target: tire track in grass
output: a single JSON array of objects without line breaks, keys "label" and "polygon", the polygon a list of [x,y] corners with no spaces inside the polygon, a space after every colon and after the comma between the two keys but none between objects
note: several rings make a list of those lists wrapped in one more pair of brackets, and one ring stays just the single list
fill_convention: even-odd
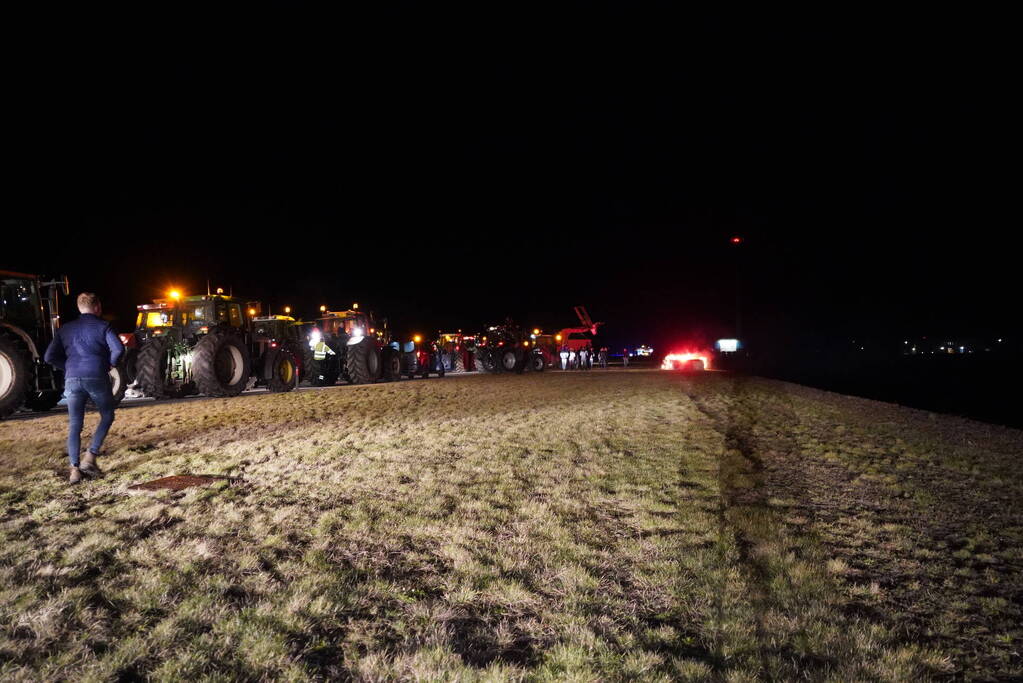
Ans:
[{"label": "tire track in grass", "polygon": [[[756,452],[748,426],[744,424],[747,416],[738,414],[739,405],[734,396],[740,391],[740,379],[730,385],[730,396],[722,392],[708,397],[695,382],[684,382],[683,389],[699,410],[706,416],[723,439],[723,449],[719,457],[717,478],[720,496],[717,518],[719,539],[722,546],[721,558],[725,572],[717,604],[718,633],[716,638],[719,672],[723,674],[737,664],[749,674],[755,675],[766,668],[758,647],[767,639],[761,621],[748,614],[746,620],[753,623],[741,625],[753,632],[753,652],[748,651],[739,636],[743,628],[726,627],[734,618],[735,606],[748,602],[754,606],[761,602],[768,576],[758,564],[752,561],[751,551],[755,543],[753,536],[736,524],[739,510],[747,511],[764,506],[762,471],[763,464]],[[739,590],[728,583],[728,567],[734,562],[741,568],[748,583]],[[729,547],[734,545],[734,557],[730,557]]]},{"label": "tire track in grass", "polygon": [[[886,624],[845,609],[847,601],[829,569],[829,558],[815,531],[816,510],[811,504],[810,480],[819,485],[823,478],[803,468],[812,465],[801,458],[801,449],[792,431],[800,419],[787,396],[764,382],[739,378],[695,378],[685,381],[683,389],[723,436],[725,445],[720,461],[721,510],[719,517],[725,572],[733,560],[740,580],[725,584],[719,603],[719,622],[726,626],[719,638],[727,670],[770,679],[813,678],[918,680],[942,671],[943,659],[914,645],[900,645]],[[753,643],[744,643],[737,637],[746,632]],[[734,556],[728,555],[729,544],[734,542]]]}]

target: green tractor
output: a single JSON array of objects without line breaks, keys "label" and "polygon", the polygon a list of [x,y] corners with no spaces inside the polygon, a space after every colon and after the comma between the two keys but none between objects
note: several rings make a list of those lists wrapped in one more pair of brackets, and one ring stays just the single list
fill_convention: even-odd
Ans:
[{"label": "green tractor", "polygon": [[250,349],[252,358],[257,359],[253,365],[254,373],[257,378],[256,386],[265,386],[270,392],[286,392],[296,388],[304,372],[304,347],[301,329],[304,324],[289,316],[281,315],[254,317],[251,322]]},{"label": "green tractor", "polygon": [[314,325],[309,332],[308,349],[305,354],[308,369],[304,375],[313,386],[329,386],[341,379],[352,384],[370,383],[378,380],[393,381],[401,378],[401,354],[396,344],[392,344],[386,320],[378,327],[372,315],[358,310],[358,304],[353,304],[353,308],[346,311],[324,311],[322,316],[314,321]]},{"label": "green tractor", "polygon": [[[260,344],[254,344],[251,326],[261,307],[258,302],[246,302],[217,290],[216,294],[180,296],[173,292],[170,299],[161,299],[137,307],[139,312],[134,338],[138,351],[134,360],[136,389],[144,395],[155,398],[178,397],[194,394],[222,397],[236,396],[261,378],[253,373],[252,353]],[[271,379],[266,385],[273,390],[290,390],[295,383],[289,380],[279,383]],[[298,374],[297,364],[292,358],[291,373]]]},{"label": "green tractor", "polygon": [[[38,411],[51,410],[60,400],[63,393],[63,374],[42,361],[43,357],[59,326],[59,294],[68,295],[69,285],[66,276],[49,281],[35,275],[0,270],[0,419],[23,407]],[[113,394],[117,402],[122,399],[127,385],[124,364],[110,371]]]}]

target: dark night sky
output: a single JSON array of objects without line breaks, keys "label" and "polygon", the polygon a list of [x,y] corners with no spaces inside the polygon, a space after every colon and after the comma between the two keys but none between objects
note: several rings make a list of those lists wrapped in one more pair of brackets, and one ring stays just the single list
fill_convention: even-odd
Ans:
[{"label": "dark night sky", "polygon": [[355,299],[411,330],[475,326],[511,314],[531,325],[572,324],[572,304],[585,303],[614,343],[668,343],[690,336],[727,334],[734,318],[735,254],[726,239],[742,234],[744,324],[749,337],[780,344],[794,338],[1018,331],[1016,255],[1005,242],[1012,219],[1009,165],[1019,157],[1007,46],[996,16],[775,15],[694,16],[622,5],[516,15],[392,8],[377,15],[318,16],[279,8],[251,15],[147,15],[35,21],[9,90],[9,217],[4,232],[32,238],[20,249],[5,236],[0,268],[70,274],[73,290],[98,290],[126,330],[135,307],[173,284],[199,291],[207,277],[242,294],[311,311],[322,302],[341,308]]}]

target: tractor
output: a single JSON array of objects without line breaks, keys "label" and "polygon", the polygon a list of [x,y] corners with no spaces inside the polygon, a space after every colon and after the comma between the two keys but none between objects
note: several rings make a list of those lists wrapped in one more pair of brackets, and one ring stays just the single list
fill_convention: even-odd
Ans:
[{"label": "tractor", "polygon": [[461,373],[475,368],[474,364],[476,341],[476,337],[472,335],[464,335],[461,330],[455,333],[440,333],[437,345],[441,352],[441,358],[445,370],[454,373]]},{"label": "tractor", "polygon": [[305,346],[300,329],[304,324],[287,315],[272,315],[252,318],[250,326],[250,356],[255,359],[253,368],[257,386],[265,386],[270,392],[284,392],[295,389],[304,373],[304,352]]},{"label": "tractor", "polygon": [[[66,276],[49,281],[35,275],[0,270],[0,419],[23,407],[38,411],[51,410],[60,400],[63,393],[63,376],[60,371],[43,362],[43,357],[60,324],[58,294],[69,295],[69,285]],[[126,385],[123,363],[110,371],[112,392],[117,403],[123,398]]]},{"label": "tractor", "polygon": [[508,319],[504,325],[487,327],[487,335],[482,335],[475,349],[475,363],[480,372],[507,372],[542,371],[546,369],[547,362],[542,352],[524,331]]},{"label": "tractor", "polygon": [[435,344],[424,344],[420,335],[415,335],[411,341],[407,341],[402,345],[400,359],[401,374],[413,380],[416,376],[427,378],[432,371],[440,377],[444,377],[446,369],[443,360],[443,354],[438,352],[439,346]]},{"label": "tractor", "polygon": [[304,353],[309,367],[306,376],[310,383],[317,386],[327,386],[335,384],[339,378],[351,384],[371,383],[378,380],[393,381],[401,379],[401,354],[396,344],[391,343],[386,319],[380,327],[375,322],[373,315],[359,310],[356,303],[351,309],[344,311],[323,311],[323,315],[315,320],[308,338],[309,351]]},{"label": "tractor", "polygon": [[[134,339],[138,349],[134,362],[136,387],[143,395],[156,398],[177,397],[193,394],[224,397],[237,395],[250,386],[250,377],[254,376],[252,359],[253,353],[260,349],[251,327],[262,306],[257,302],[245,302],[240,298],[225,295],[219,288],[216,294],[182,296],[172,291],[170,299],[157,299],[151,304],[140,305]],[[295,384],[283,377],[278,381],[255,373],[255,381],[263,380],[271,391],[288,391]],[[272,372],[280,372],[286,361],[268,366]],[[290,373],[298,373],[298,362],[291,358]],[[261,370],[263,358],[259,358],[256,365]]]}]

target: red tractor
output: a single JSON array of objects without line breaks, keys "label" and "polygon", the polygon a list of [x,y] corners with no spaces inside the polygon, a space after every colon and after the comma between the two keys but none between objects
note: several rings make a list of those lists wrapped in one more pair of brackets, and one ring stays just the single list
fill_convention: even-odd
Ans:
[{"label": "red tractor", "polygon": [[454,373],[459,373],[476,369],[474,362],[475,356],[474,351],[476,347],[476,336],[463,334],[460,329],[457,333],[440,333],[437,345],[441,352],[441,360],[446,371]]},{"label": "red tractor", "polygon": [[340,378],[351,384],[371,383],[378,380],[393,381],[401,378],[401,357],[396,345],[391,343],[386,320],[379,326],[372,315],[358,310],[358,304],[353,304],[352,309],[345,311],[324,311],[321,317],[316,319],[310,333],[308,344],[310,351],[306,354],[307,378],[314,385],[333,385]]}]

